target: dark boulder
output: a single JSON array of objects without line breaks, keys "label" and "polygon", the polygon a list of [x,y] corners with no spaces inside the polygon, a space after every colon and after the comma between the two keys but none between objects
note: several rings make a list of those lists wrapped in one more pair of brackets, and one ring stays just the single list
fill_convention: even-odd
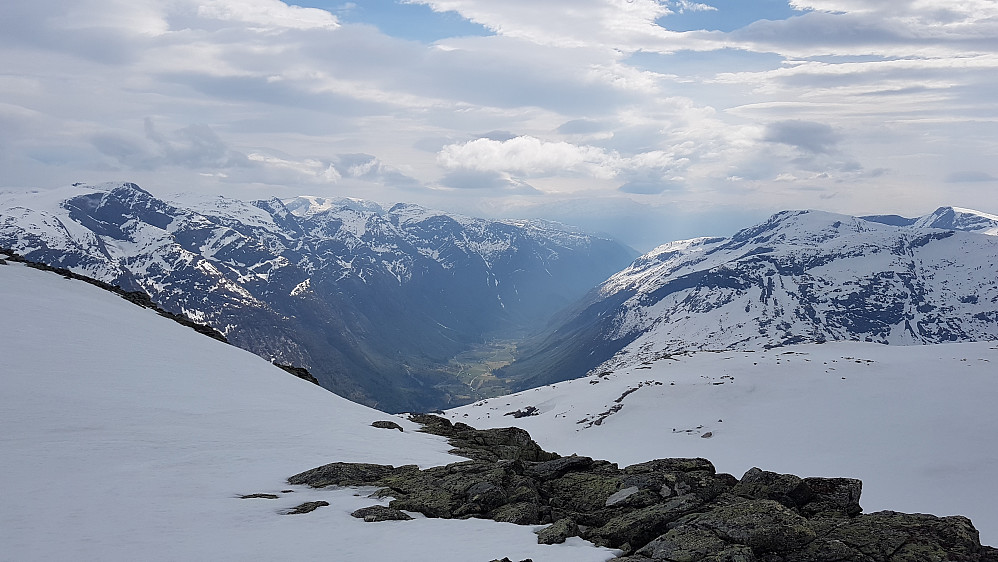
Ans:
[{"label": "dark boulder", "polygon": [[361,463],[341,463],[332,463],[303,472],[288,478],[289,484],[306,485],[316,488],[320,488],[332,485],[343,486],[354,486],[375,485],[383,479],[392,476],[418,472],[418,468],[414,465],[408,465],[397,468],[391,466]]},{"label": "dark boulder", "polygon": [[538,531],[538,544],[559,544],[564,543],[570,537],[578,536],[579,532],[579,528],[575,521],[569,518],[562,518],[545,528]]},{"label": "dark boulder", "polygon": [[289,510],[284,513],[286,515],[305,514],[313,511],[317,508],[330,505],[327,501],[314,501],[312,502],[306,502],[299,505],[294,508]]},{"label": "dark boulder", "polygon": [[371,426],[376,428],[389,429],[396,429],[401,432],[404,432],[404,429],[398,423],[391,421],[384,421],[380,420],[378,421],[372,422]]},{"label": "dark boulder", "polygon": [[351,516],[362,519],[366,522],[377,522],[393,520],[412,520],[411,516],[404,512],[387,506],[379,505],[375,505],[356,510],[350,514]]}]

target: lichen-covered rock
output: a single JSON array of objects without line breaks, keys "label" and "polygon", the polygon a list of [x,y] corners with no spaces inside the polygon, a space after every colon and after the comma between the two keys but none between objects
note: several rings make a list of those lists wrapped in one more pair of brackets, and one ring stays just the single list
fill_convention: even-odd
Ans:
[{"label": "lichen-covered rock", "polygon": [[531,525],[541,523],[541,510],[539,504],[534,502],[517,502],[504,505],[496,509],[490,514],[490,518],[498,522],[505,522],[523,525]]},{"label": "lichen-covered rock", "polygon": [[704,503],[696,496],[691,494],[665,500],[661,503],[624,513],[613,518],[600,527],[587,530],[581,536],[599,545],[622,549],[627,552],[637,549],[668,530],[668,525],[681,517],[701,507]]},{"label": "lichen-covered rock", "polygon": [[640,489],[636,486],[631,486],[619,490],[608,497],[605,502],[605,506],[609,507],[624,503],[629,498],[640,492]]},{"label": "lichen-covered rock", "polygon": [[411,492],[391,501],[388,506],[395,509],[422,513],[428,517],[443,518],[454,518],[454,512],[463,504],[456,496],[439,488],[431,487],[415,487]]},{"label": "lichen-covered rock", "polygon": [[780,474],[756,468],[752,468],[746,472],[737,484],[732,489],[732,494],[753,499],[768,499],[776,501],[788,507],[796,509],[810,500],[814,494],[801,477],[789,474]]},{"label": "lichen-covered rock", "polygon": [[350,514],[351,516],[362,519],[366,522],[377,522],[395,520],[410,520],[413,518],[403,511],[386,506],[380,505],[375,505],[356,510]]},{"label": "lichen-covered rock", "polygon": [[537,463],[532,465],[527,468],[527,473],[532,477],[542,480],[548,480],[557,478],[569,472],[586,470],[593,465],[593,458],[582,456],[573,455],[570,456]]},{"label": "lichen-covered rock", "polygon": [[917,562],[989,560],[998,560],[998,551],[980,545],[978,532],[969,519],[960,516],[940,517],[923,514],[907,514],[890,511],[861,515],[851,519],[825,522],[828,528],[803,551],[788,558],[788,562],[800,562],[829,559],[834,556],[849,560],[869,560],[877,562]]},{"label": "lichen-covered rock", "polygon": [[418,472],[418,468],[414,465],[408,465],[397,468],[389,465],[382,465],[362,463],[345,463],[335,462],[308,470],[288,478],[289,484],[306,485],[316,488],[320,488],[332,485],[345,486],[354,486],[375,485],[386,477],[402,474],[409,474]]},{"label": "lichen-covered rock", "polygon": [[714,466],[709,460],[702,458],[669,458],[667,459],[657,459],[625,467],[623,470],[625,474],[635,474],[651,472],[682,472],[705,471],[715,475],[716,471]]},{"label": "lichen-covered rock", "polygon": [[620,480],[619,476],[575,472],[566,474],[559,478],[543,483],[540,490],[550,498],[548,503],[552,506],[570,511],[584,512],[598,510],[606,506],[607,499],[620,488]]},{"label": "lichen-covered rock", "polygon": [[862,512],[859,502],[862,490],[861,480],[847,478],[824,478],[816,477],[802,478],[789,474],[780,474],[752,467],[733,488],[732,493],[742,497],[753,499],[770,499],[790,508],[807,517],[812,517],[818,514],[852,517]]},{"label": "lichen-covered rock", "polygon": [[756,553],[785,552],[801,548],[813,540],[817,535],[806,519],[776,501],[751,499],[743,501],[734,502],[714,508],[691,520],[687,521],[684,525],[709,531],[725,542],[748,546]]},{"label": "lichen-covered rock", "polygon": [[389,429],[396,429],[401,432],[405,432],[401,425],[392,421],[380,420],[378,421],[372,422],[371,426],[376,428]]},{"label": "lichen-covered rock", "polygon": [[852,517],[862,512],[859,502],[862,491],[862,483],[859,479],[847,478],[828,478],[811,477],[803,479],[813,495],[808,502],[801,506],[801,513],[809,517],[821,513],[836,513]]},{"label": "lichen-covered rock", "polygon": [[530,436],[525,430],[513,427],[478,430],[462,422],[452,423],[444,417],[427,414],[412,414],[410,420],[422,425],[421,431],[446,437],[455,448],[450,452],[473,459],[494,462],[501,460],[545,461],[560,458],[557,454],[544,451]]},{"label": "lichen-covered rock", "polygon": [[568,537],[578,536],[579,532],[579,528],[575,521],[569,518],[562,518],[547,527],[538,531],[538,537],[537,542],[540,544],[560,544],[565,542]]},{"label": "lichen-covered rock", "polygon": [[310,502],[305,502],[285,512],[284,515],[292,515],[309,513],[320,507],[329,506],[330,504],[325,501],[314,501]]},{"label": "lichen-covered rock", "polygon": [[674,562],[694,562],[702,560],[709,556],[723,551],[730,545],[709,531],[691,526],[683,526],[671,530],[655,539],[636,551],[636,554],[654,560],[660,560]]}]

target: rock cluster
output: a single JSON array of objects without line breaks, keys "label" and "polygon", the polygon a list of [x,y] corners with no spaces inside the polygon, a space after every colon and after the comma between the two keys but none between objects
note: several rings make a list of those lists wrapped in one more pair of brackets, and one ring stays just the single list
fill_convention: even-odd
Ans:
[{"label": "rock cluster", "polygon": [[549,525],[537,532],[540,544],[555,544],[577,535],[598,545],[620,549],[628,562],[647,561],[780,562],[965,561],[998,562],[998,550],[980,545],[978,533],[968,518],[882,512],[862,515],[859,503],[862,482],[847,478],[804,478],[752,468],[741,479],[718,473],[709,461],[699,458],[659,459],[622,468],[613,463],[576,455],[563,457],[542,450],[521,428],[479,430],[435,416],[413,416],[429,432],[448,436],[457,451],[473,460],[422,470],[413,465],[400,467],[352,463],[333,463],[292,476],[288,482],[313,486],[378,486],[375,497],[393,497],[388,507],[367,508],[356,515],[370,521],[400,518],[396,513],[409,511],[440,518],[482,518],[527,525]]}]

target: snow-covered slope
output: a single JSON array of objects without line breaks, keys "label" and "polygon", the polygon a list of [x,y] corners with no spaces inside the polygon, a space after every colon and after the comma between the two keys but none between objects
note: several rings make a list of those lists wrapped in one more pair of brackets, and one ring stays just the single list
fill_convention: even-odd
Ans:
[{"label": "snow-covered slope", "polygon": [[[804,476],[853,477],[863,480],[862,506],[867,513],[885,509],[941,515],[961,514],[972,518],[984,544],[998,545],[998,407],[998,346],[994,342],[903,346],[890,346],[861,342],[827,342],[754,351],[700,352],[681,354],[464,406],[447,412],[448,418],[482,428],[515,425],[526,429],[542,447],[565,454],[576,453],[627,465],[657,457],[702,457],[710,459],[720,471],[740,477],[751,467]],[[515,418],[511,412],[523,412],[536,407],[536,415]]]},{"label": "snow-covered slope", "polygon": [[[372,428],[370,423],[387,415],[345,400],[285,373],[254,355],[203,336],[95,287],[13,263],[0,266],[0,428],[0,560],[363,560],[463,561],[499,558],[576,561],[606,560],[612,554],[575,538],[560,546],[539,546],[531,528],[482,520],[422,520],[370,524],[349,516],[350,511],[380,502],[355,489],[316,490],[286,484],[287,476],[332,461],[436,465],[462,460],[444,453],[450,447],[439,438],[413,431],[415,425],[395,417],[405,432]],[[284,516],[279,512],[316,499],[331,503],[306,515]],[[276,494],[278,499],[239,499],[254,492]]]},{"label": "snow-covered slope", "polygon": [[[784,211],[764,223],[741,231],[730,238],[700,239],[667,244],[637,259],[631,266],[611,277],[577,307],[576,311],[509,369],[506,375],[525,379],[523,387],[576,377],[591,371],[630,365],[676,351],[703,349],[762,349],[796,343],[851,340],[904,345],[998,339],[998,237],[989,235],[989,214],[941,209],[931,215],[901,226],[819,211]],[[945,223],[949,231],[932,226]]]},{"label": "snow-covered slope", "polygon": [[232,343],[265,357],[308,368],[325,387],[346,397],[390,411],[428,409],[468,399],[469,387],[439,369],[450,359],[495,332],[518,333],[539,327],[557,310],[633,259],[629,250],[615,242],[549,223],[482,220],[401,204],[386,210],[376,203],[346,198],[301,197],[283,202],[277,199],[247,202],[218,197],[184,195],[167,202],[131,183],[69,186],[60,189],[0,194],[0,247],[9,247],[33,260],[68,268],[132,290],[143,290],[167,310],[186,314],[223,332]]}]

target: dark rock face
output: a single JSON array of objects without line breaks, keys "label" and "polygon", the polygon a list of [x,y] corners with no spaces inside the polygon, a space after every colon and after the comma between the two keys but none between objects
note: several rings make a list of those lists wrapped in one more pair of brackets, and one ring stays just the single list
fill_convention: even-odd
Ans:
[{"label": "dark rock face", "polygon": [[276,494],[262,493],[256,493],[252,494],[238,496],[242,499],[277,499],[280,497]]},{"label": "dark rock face", "polygon": [[362,519],[366,522],[376,522],[394,520],[410,520],[413,518],[402,511],[389,507],[378,505],[368,507],[359,509],[351,513],[351,516]]},{"label": "dark rock face", "polygon": [[290,365],[277,364],[275,363],[276,366],[289,373],[297,377],[317,385],[319,385],[319,382],[307,369]]},{"label": "dark rock face", "polygon": [[707,459],[659,459],[622,468],[613,463],[579,456],[562,457],[541,450],[523,430],[479,430],[435,416],[412,416],[429,432],[448,436],[457,449],[473,460],[421,470],[414,466],[397,467],[364,464],[332,463],[288,478],[291,483],[321,487],[331,485],[363,485],[380,487],[375,496],[392,498],[388,508],[377,506],[354,516],[364,517],[413,510],[433,518],[485,518],[520,524],[549,524],[537,534],[541,544],[557,544],[577,535],[598,545],[621,549],[627,561],[802,562],[898,562],[933,561],[998,562],[998,550],[980,545],[978,532],[967,518],[884,512],[862,515],[859,503],[861,481],[845,478],[804,478],[752,468],[741,479],[718,473]]},{"label": "dark rock face", "polygon": [[286,515],[293,515],[310,513],[320,507],[328,506],[330,503],[323,501],[315,501],[311,502],[305,502],[284,513]]},{"label": "dark rock face", "polygon": [[371,426],[373,427],[385,429],[395,429],[401,432],[404,432],[404,428],[395,422],[379,420],[379,421],[372,422]]},{"label": "dark rock face", "polygon": [[478,430],[466,424],[459,422],[453,424],[448,420],[439,416],[424,414],[410,415],[411,420],[422,425],[422,431],[448,438],[450,443],[456,447],[450,453],[473,459],[495,462],[502,460],[546,461],[560,458],[557,454],[543,451],[525,430],[515,427]]}]

